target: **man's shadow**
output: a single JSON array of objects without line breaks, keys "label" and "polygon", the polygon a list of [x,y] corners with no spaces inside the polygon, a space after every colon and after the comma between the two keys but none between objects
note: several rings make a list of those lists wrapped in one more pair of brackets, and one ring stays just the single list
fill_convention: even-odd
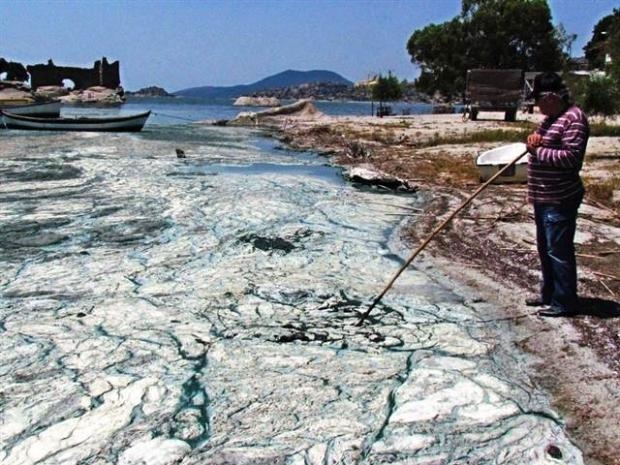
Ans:
[{"label": "man's shadow", "polygon": [[577,315],[585,315],[592,316],[603,319],[620,318],[620,303],[613,301],[599,298],[585,297],[580,297],[579,300]]}]

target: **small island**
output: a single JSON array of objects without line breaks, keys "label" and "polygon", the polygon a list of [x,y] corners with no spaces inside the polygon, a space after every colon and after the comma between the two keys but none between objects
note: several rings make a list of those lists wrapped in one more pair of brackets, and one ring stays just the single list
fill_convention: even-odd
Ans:
[{"label": "small island", "polygon": [[137,91],[126,91],[125,95],[133,97],[174,97],[174,95],[168,92],[164,89],[160,87],[156,86],[151,86],[142,88]]}]

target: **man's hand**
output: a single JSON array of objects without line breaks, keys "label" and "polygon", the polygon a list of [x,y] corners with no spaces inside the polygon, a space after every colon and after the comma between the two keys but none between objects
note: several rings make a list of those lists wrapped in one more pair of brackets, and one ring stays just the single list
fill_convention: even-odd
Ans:
[{"label": "man's hand", "polygon": [[529,135],[528,135],[526,144],[528,152],[531,154],[536,155],[536,148],[540,146],[541,146],[543,137],[539,134],[537,133],[533,133]]}]

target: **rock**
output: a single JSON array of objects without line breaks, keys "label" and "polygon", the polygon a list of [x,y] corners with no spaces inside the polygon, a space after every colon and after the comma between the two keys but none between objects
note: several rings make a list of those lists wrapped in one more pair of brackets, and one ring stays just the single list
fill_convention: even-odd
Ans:
[{"label": "rock", "polygon": [[125,99],[122,90],[116,89],[111,89],[100,86],[96,86],[83,90],[76,90],[71,92],[67,95],[60,97],[61,101],[66,104],[86,104],[109,105],[119,105],[123,103]]},{"label": "rock", "polygon": [[560,460],[563,458],[562,452],[561,452],[560,448],[553,444],[549,444],[546,449],[546,453],[551,457],[555,459]]},{"label": "rock", "polygon": [[41,98],[56,99],[69,95],[70,91],[66,88],[61,86],[40,86],[34,93],[37,97]]},{"label": "rock", "polygon": [[279,237],[264,237],[254,234],[240,236],[240,241],[252,244],[255,248],[264,251],[269,252],[274,250],[283,252],[286,254],[296,249],[296,245],[291,242]]},{"label": "rock", "polygon": [[30,91],[30,87],[26,84],[22,82],[18,81],[10,80],[0,80],[0,90],[7,89],[14,89],[28,92]]},{"label": "rock", "polygon": [[31,92],[12,87],[8,87],[0,90],[0,103],[17,104],[24,104],[33,103],[35,100]]},{"label": "rock", "polygon": [[275,107],[280,106],[280,101],[275,97],[254,97],[242,96],[237,98],[233,105],[238,106],[262,106]]}]

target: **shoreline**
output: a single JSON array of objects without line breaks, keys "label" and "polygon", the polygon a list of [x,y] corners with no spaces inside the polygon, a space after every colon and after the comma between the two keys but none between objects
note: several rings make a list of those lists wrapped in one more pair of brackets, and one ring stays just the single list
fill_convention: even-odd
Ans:
[{"label": "shoreline", "polygon": [[[482,302],[494,308],[496,321],[510,321],[510,337],[515,348],[529,355],[530,362],[526,369],[534,382],[550,395],[552,407],[563,414],[569,435],[582,451],[587,464],[619,464],[620,437],[615,433],[620,416],[620,362],[616,354],[620,351],[620,314],[618,310],[619,281],[605,278],[618,276],[616,271],[609,272],[608,261],[617,261],[616,249],[620,249],[620,220],[618,213],[586,200],[580,211],[577,236],[579,288],[584,307],[583,314],[571,319],[547,319],[536,316],[534,309],[524,306],[523,297],[537,288],[538,266],[533,223],[529,206],[525,200],[525,185],[492,185],[433,240],[421,255],[421,261],[432,263],[432,272],[446,277],[474,301]],[[409,181],[434,197],[426,211],[406,221],[401,233],[403,241],[413,250],[429,232],[479,185],[476,179],[455,179],[459,169],[468,170],[476,154],[502,144],[498,143],[426,144],[433,139],[456,137],[486,130],[518,131],[541,120],[540,115],[519,113],[517,123],[505,123],[501,114],[485,116],[479,121],[463,121],[460,114],[393,116],[389,117],[333,117],[306,111],[306,114],[260,120],[257,125],[270,129],[278,139],[294,149],[318,151],[328,157],[331,164],[345,168],[364,164]],[[590,138],[583,175],[605,177],[608,163],[619,163],[620,137]],[[506,334],[498,335],[498,340],[506,341]],[[435,171],[425,165],[440,165]],[[604,254],[611,249],[611,257]]]}]

